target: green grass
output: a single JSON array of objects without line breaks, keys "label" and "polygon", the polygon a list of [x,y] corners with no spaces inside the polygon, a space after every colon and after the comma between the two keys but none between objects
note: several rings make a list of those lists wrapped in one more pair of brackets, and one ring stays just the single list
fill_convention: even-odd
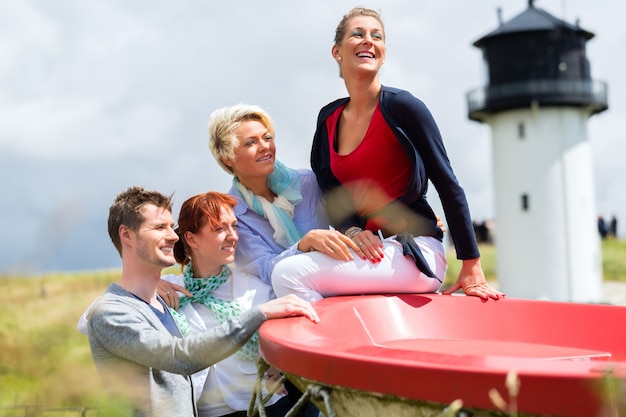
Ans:
[{"label": "green grass", "polygon": [[[602,248],[602,259],[603,279],[606,281],[613,281],[626,282],[626,240],[606,239],[601,242]],[[481,264],[487,281],[492,282],[497,281],[495,265],[496,265],[496,259],[495,246],[488,244],[479,245],[481,256]],[[461,266],[461,262],[456,260],[453,248],[448,254],[449,265],[444,284],[446,286],[453,284],[456,280]]]},{"label": "green grass", "polygon": [[[488,282],[493,282],[497,281],[495,267],[495,249],[493,245],[489,244],[481,244],[479,246],[481,257],[481,265],[485,274],[485,276]],[[447,257],[448,259],[448,268],[444,282],[444,286],[449,286],[456,282],[461,266],[461,261],[457,260],[454,249],[449,250]]]},{"label": "green grass", "polygon": [[0,304],[0,386],[0,405],[31,404],[60,407],[83,406],[98,402],[96,397],[101,390],[100,382],[91,358],[87,338],[76,330],[77,319],[93,299],[104,291],[107,285],[118,277],[119,273],[115,271],[73,274],[47,274],[35,277],[0,277],[0,291],[5,301]]},{"label": "green grass", "polygon": [[[91,301],[103,292],[110,283],[118,279],[119,270],[76,273],[48,274],[26,277],[0,275],[0,293],[2,298],[0,304],[0,407],[23,404],[34,404],[47,407],[101,407],[106,401],[101,384],[90,354],[87,338],[76,330],[77,319]],[[626,281],[626,241],[606,240],[603,244],[604,280]],[[488,281],[495,281],[495,252],[493,246],[483,245],[481,262]],[[446,284],[454,282],[461,264],[452,255]],[[179,272],[178,268],[174,267],[167,272]]]},{"label": "green grass", "polygon": [[605,281],[617,281],[626,282],[626,240],[607,239],[602,241],[602,261],[603,277]]}]

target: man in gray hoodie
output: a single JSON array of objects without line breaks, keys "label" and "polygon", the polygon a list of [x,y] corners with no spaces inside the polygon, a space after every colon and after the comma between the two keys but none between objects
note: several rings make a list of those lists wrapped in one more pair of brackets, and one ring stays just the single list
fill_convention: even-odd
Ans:
[{"label": "man in gray hoodie", "polygon": [[231,355],[244,345],[265,320],[300,315],[304,316],[317,323],[320,319],[309,303],[295,296],[281,297],[245,312],[220,326],[204,333],[183,338],[163,301],[157,294],[156,289],[163,269],[175,264],[173,249],[178,237],[173,229],[172,198],[155,191],[147,191],[140,187],[132,187],[118,195],[110,208],[108,223],[109,234],[122,259],[122,274],[118,282],[111,285],[88,311],[87,329],[92,356],[107,389],[124,401],[128,401],[134,416],[197,416],[190,375]]}]

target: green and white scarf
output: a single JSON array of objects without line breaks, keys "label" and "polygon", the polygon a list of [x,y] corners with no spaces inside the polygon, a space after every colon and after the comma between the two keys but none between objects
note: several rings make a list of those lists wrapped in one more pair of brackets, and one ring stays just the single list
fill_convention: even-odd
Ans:
[{"label": "green and white scarf", "polygon": [[[212,292],[228,281],[232,274],[230,268],[223,266],[222,271],[217,275],[204,278],[194,278],[193,270],[190,262],[184,268],[183,276],[186,289],[193,294],[193,297],[181,296],[179,302],[179,310],[188,304],[194,302],[198,302],[209,308],[221,324],[232,318],[237,317],[242,314],[244,310],[240,303],[236,300],[226,301],[212,295]],[[258,330],[237,353],[238,358],[243,361],[251,361],[258,358]],[[190,333],[190,326],[185,315],[171,308],[169,309],[184,338]]]}]

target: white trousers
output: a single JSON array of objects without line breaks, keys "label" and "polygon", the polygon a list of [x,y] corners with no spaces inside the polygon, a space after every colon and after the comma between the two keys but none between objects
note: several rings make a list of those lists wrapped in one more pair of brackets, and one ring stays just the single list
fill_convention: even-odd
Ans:
[{"label": "white trousers", "polygon": [[431,269],[440,280],[428,276],[420,272],[412,258],[403,254],[401,245],[393,236],[383,240],[384,257],[377,263],[362,259],[353,252],[354,259],[348,262],[336,260],[322,253],[315,251],[292,256],[278,262],[272,272],[272,284],[277,297],[293,294],[311,302],[330,296],[364,294],[395,293],[431,293],[439,290],[446,274],[447,262],[443,243],[434,237],[420,236],[414,238]]}]

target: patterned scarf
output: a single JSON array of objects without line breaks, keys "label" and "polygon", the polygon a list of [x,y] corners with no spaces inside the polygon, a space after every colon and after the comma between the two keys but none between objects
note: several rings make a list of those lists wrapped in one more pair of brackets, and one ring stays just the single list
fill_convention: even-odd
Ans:
[{"label": "patterned scarf", "polygon": [[[206,278],[194,278],[191,263],[188,263],[185,267],[183,274],[184,281],[186,289],[192,293],[194,297],[181,296],[179,302],[179,310],[188,304],[194,302],[198,302],[209,308],[221,324],[232,318],[239,316],[243,312],[243,308],[239,302],[235,300],[229,301],[223,300],[212,295],[212,292],[228,281],[232,274],[230,268],[225,265],[219,275],[213,276]],[[251,361],[258,358],[258,330],[237,353],[238,358],[243,361]],[[190,326],[186,317],[180,312],[170,308],[171,312],[184,337],[190,333]]]},{"label": "patterned scarf", "polygon": [[237,177],[233,179],[234,186],[251,209],[258,214],[267,218],[274,230],[274,240],[283,247],[287,248],[300,240],[303,235],[293,220],[295,207],[302,199],[300,177],[297,171],[288,168],[277,160],[274,171],[268,176],[268,186],[277,196],[273,202],[270,202],[266,199],[256,195],[249,190],[241,183]]}]

